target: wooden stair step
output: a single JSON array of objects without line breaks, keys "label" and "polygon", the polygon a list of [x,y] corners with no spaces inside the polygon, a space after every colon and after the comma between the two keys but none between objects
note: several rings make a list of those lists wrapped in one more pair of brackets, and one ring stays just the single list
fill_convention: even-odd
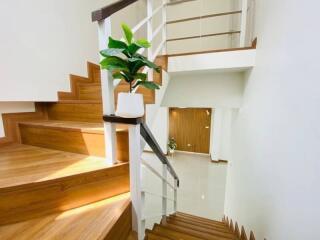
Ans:
[{"label": "wooden stair step", "polygon": [[125,240],[138,240],[138,238],[136,232],[132,231],[131,231],[127,237],[127,239]]},{"label": "wooden stair step", "polygon": [[187,234],[207,240],[234,240],[236,239],[234,235],[232,234],[228,234],[216,232],[214,234],[206,232],[200,231],[198,230],[200,229],[195,229],[184,226],[177,225],[169,222],[165,223],[166,222],[162,222],[161,225],[169,228],[176,231],[182,232],[186,234]]},{"label": "wooden stair step", "polygon": [[111,166],[107,164],[104,158],[95,157],[84,155],[18,144],[11,144],[0,149],[0,225],[21,221],[45,215],[50,213],[63,211],[101,200],[110,197],[130,191],[129,190],[129,170],[128,163],[125,163]]},{"label": "wooden stair step", "polygon": [[226,226],[224,225],[220,225],[205,223],[192,220],[172,215],[166,218],[170,219],[168,220],[173,220],[178,222],[181,223],[190,224],[195,226],[204,227],[208,229],[219,230],[217,231],[226,232],[230,232]]},{"label": "wooden stair step", "polygon": [[192,222],[188,223],[181,221],[175,220],[169,217],[167,217],[166,221],[168,222],[166,223],[172,224],[177,226],[182,227],[189,229],[191,229],[197,231],[214,235],[219,236],[225,237],[225,236],[233,238],[232,237],[234,236],[227,227],[223,228],[215,228],[209,227],[209,229],[207,225],[201,225],[193,224]]},{"label": "wooden stair step", "polygon": [[146,238],[144,239],[149,240],[174,240],[174,239],[166,237],[167,236],[162,236],[153,232],[152,231],[147,229],[146,232]]},{"label": "wooden stair step", "polygon": [[155,234],[159,234],[159,235],[167,237],[170,239],[177,240],[182,240],[180,239],[187,240],[203,240],[203,239],[198,237],[187,234],[183,232],[174,230],[165,226],[157,224],[155,224],[152,230]]},{"label": "wooden stair step", "polygon": [[102,97],[101,84],[99,83],[80,83],[78,87],[79,88],[78,97],[81,100],[97,100],[102,101]]},{"label": "wooden stair step", "polygon": [[[62,212],[48,215],[43,217],[4,226],[0,226],[0,235],[1,240],[23,239],[34,240],[54,240],[58,239],[79,240],[96,240],[100,239],[113,240],[126,240],[128,234],[131,230],[131,212],[130,195],[126,193],[80,207]],[[112,233],[112,229],[117,229],[117,236]]]},{"label": "wooden stair step", "polygon": [[102,117],[103,116],[102,111],[102,104],[100,101],[78,100],[69,100],[71,101],[65,100],[67,101],[62,101],[55,103],[47,103],[47,113],[50,120],[72,121],[91,122],[99,122],[99,123],[103,122]]},{"label": "wooden stair step", "polygon": [[179,218],[182,218],[191,220],[196,221],[201,223],[205,223],[219,226],[223,226],[223,227],[225,226],[223,222],[213,220],[200,217],[184,213],[178,212],[174,214],[176,215],[175,216]]},{"label": "wooden stair step", "polygon": [[[105,156],[105,144],[103,123],[82,122],[50,120],[45,120],[41,121],[36,121],[20,122],[19,126],[21,138],[21,142],[25,144],[70,152],[103,157]],[[127,126],[122,125],[117,128],[117,159],[122,162],[128,161],[128,137]]]}]

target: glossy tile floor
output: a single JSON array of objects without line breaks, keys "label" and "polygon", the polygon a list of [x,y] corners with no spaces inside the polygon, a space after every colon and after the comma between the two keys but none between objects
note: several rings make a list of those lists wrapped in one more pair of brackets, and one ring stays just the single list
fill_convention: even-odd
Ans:
[{"label": "glossy tile floor", "polygon": [[[177,173],[180,179],[180,187],[178,191],[178,211],[184,212],[195,215],[211,219],[221,220],[223,216],[227,168],[227,164],[223,163],[211,163],[209,156],[195,154],[181,153],[175,153],[174,156],[168,157],[170,161]],[[152,218],[156,223],[160,218],[152,217],[161,214],[161,197],[146,193],[146,196],[144,214],[151,220],[147,222],[147,227],[151,227],[153,224]],[[154,193],[161,194],[162,190],[162,185],[161,180],[157,177],[144,166],[142,173],[143,173],[143,189],[149,192]],[[161,164],[154,154],[150,153],[144,153],[143,158],[148,164],[159,171],[161,171]],[[168,200],[168,210],[172,211],[173,207],[173,203]],[[173,198],[173,191],[168,187],[168,194],[169,198]],[[170,183],[174,180],[170,178]]]}]

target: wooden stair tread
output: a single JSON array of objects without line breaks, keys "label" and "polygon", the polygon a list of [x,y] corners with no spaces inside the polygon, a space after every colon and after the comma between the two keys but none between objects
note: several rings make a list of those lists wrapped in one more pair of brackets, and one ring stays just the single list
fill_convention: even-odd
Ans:
[{"label": "wooden stair tread", "polygon": [[[152,230],[146,230],[146,240],[160,239],[167,240],[231,240],[239,240],[236,234],[228,229],[224,222],[216,221],[178,212],[177,213],[162,219],[160,224],[155,224]],[[202,222],[198,221],[194,221],[201,218]],[[207,223],[211,222],[211,225]]]},{"label": "wooden stair tread", "polygon": [[236,239],[234,235],[233,234],[219,233],[220,232],[210,233],[201,231],[198,229],[194,229],[184,226],[180,226],[175,224],[169,223],[163,223],[162,226],[164,226],[176,231],[182,232],[186,234],[201,238],[201,239],[210,240],[234,240]]},{"label": "wooden stair tread", "polygon": [[54,179],[102,169],[116,167],[122,165],[122,164],[112,166],[106,163],[104,158],[60,151],[20,144],[12,144],[1,148],[0,149],[0,188],[9,187],[51,180]]},{"label": "wooden stair tread", "polygon": [[206,225],[199,225],[195,224],[192,222],[188,223],[176,220],[172,220],[169,218],[167,218],[167,223],[170,224],[172,224],[181,227],[194,230],[201,232],[219,236],[221,236],[225,237],[225,236],[229,237],[233,237],[233,235],[227,227],[223,228],[217,228],[209,227]]},{"label": "wooden stair tread", "polygon": [[221,226],[225,226],[224,223],[223,223],[219,221],[209,219],[185,213],[178,212],[174,214],[176,215],[175,216],[179,218],[179,217],[192,220],[205,223]]},{"label": "wooden stair tread", "polygon": [[165,236],[162,236],[153,232],[152,231],[147,229],[146,232],[146,240],[172,240],[172,238],[169,238]]},{"label": "wooden stair tread", "polygon": [[26,221],[3,226],[0,227],[0,235],[2,240],[17,239],[40,240],[44,239],[49,240],[62,239],[75,240],[88,239],[92,240],[99,239],[104,239],[112,228],[116,223],[123,211],[127,208],[130,203],[130,195],[127,193],[110,198],[73,209],[59,213],[47,215],[47,216]]},{"label": "wooden stair tread", "polygon": [[159,225],[160,224],[155,224],[153,230],[151,231],[155,233],[170,238],[168,239],[179,240],[181,239],[186,240],[203,240],[203,239],[198,237],[187,234],[183,232],[173,230],[165,226]]},{"label": "wooden stair tread", "polygon": [[[35,121],[21,122],[18,124],[23,125],[24,125],[40,127],[44,128],[61,129],[72,131],[77,131],[91,133],[103,134],[104,132],[104,127],[102,121],[101,123],[95,122],[84,122],[70,121],[50,120],[42,120],[40,121]],[[117,125],[117,131],[125,131],[129,128],[128,127],[127,125],[119,125],[121,124]]]},{"label": "wooden stair tread", "polygon": [[51,103],[62,104],[102,104],[102,101],[100,100],[89,100],[91,99],[87,100],[76,99],[72,99],[70,100],[60,100],[57,102],[53,102]]},{"label": "wooden stair tread", "polygon": [[188,224],[192,225],[196,227],[204,227],[208,229],[218,230],[224,232],[229,232],[225,225],[221,225],[206,223],[201,222],[192,220],[193,219],[188,219],[172,215],[167,218],[170,220],[171,220],[184,224]]}]

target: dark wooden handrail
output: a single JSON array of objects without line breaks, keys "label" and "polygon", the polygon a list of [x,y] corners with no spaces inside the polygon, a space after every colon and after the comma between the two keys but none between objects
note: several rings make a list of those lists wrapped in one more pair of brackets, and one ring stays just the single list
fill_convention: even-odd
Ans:
[{"label": "dark wooden handrail", "polygon": [[120,0],[116,2],[108,5],[100,9],[93,12],[92,13],[92,21],[94,22],[103,20],[109,17],[113,14],[130,5],[138,1],[139,0]]},{"label": "dark wooden handrail", "polygon": [[197,0],[181,0],[179,1],[175,1],[167,3],[167,5],[174,5],[188,2],[195,1]]},{"label": "dark wooden handrail", "polygon": [[177,180],[177,185],[179,188],[179,180],[178,176],[170,163],[158,144],[149,128],[148,127],[145,123],[141,123],[140,127],[140,131],[141,135],[162,163],[167,165],[168,170],[174,179]]},{"label": "dark wooden handrail", "polygon": [[198,35],[186,37],[177,38],[167,39],[167,42],[174,41],[186,40],[190,39],[199,38],[209,37],[225,35],[235,34],[239,34],[241,32],[239,31],[230,31],[230,32],[214,33],[212,34]]},{"label": "dark wooden handrail", "polygon": [[178,176],[172,166],[163,152],[160,147],[152,133],[148,127],[143,121],[143,118],[126,118],[120,117],[113,115],[104,115],[103,118],[104,121],[113,123],[124,124],[136,125],[140,124],[140,133],[143,138],[153,151],[161,162],[164,164],[166,164],[169,172],[176,181],[177,179],[177,186],[179,186],[179,180]]},{"label": "dark wooden handrail", "polygon": [[242,12],[240,9],[239,11],[235,11],[227,12],[212,14],[201,16],[194,17],[190,18],[181,19],[177,20],[168,21],[167,24],[173,24],[182,22],[198,20],[209,18],[217,17],[222,16],[238,14],[242,13]]}]

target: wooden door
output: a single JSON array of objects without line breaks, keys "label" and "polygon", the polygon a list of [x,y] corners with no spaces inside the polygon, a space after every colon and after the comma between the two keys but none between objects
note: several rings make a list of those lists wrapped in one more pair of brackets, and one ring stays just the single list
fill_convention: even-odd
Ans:
[{"label": "wooden door", "polygon": [[210,139],[211,117],[211,109],[207,108],[170,108],[169,116],[170,126],[169,132],[170,138],[172,137],[176,140],[177,144],[177,150],[184,151],[202,153],[209,153]]}]

